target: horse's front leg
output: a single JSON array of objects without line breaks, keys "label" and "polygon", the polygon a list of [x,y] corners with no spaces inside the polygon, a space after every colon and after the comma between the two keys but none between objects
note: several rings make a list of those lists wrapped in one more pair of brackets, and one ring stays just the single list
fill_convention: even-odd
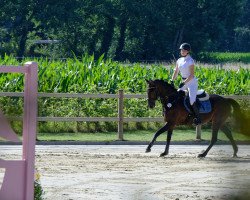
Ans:
[{"label": "horse's front leg", "polygon": [[167,139],[167,145],[166,143],[165,151],[159,155],[161,156],[159,157],[162,157],[166,155],[168,155],[169,151],[169,148],[172,135],[173,131],[174,130],[170,129],[168,130]]},{"label": "horse's front leg", "polygon": [[149,144],[147,148],[146,149],[146,153],[150,152],[151,150],[151,148],[159,135],[160,135],[164,132],[168,130],[169,126],[166,122],[166,124],[156,132],[152,140]]}]

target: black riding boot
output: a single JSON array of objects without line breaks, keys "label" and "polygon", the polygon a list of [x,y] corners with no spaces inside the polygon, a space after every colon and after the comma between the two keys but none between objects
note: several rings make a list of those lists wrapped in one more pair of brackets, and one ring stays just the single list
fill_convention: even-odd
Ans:
[{"label": "black riding boot", "polygon": [[196,126],[201,124],[201,119],[199,113],[199,111],[197,107],[196,102],[194,102],[193,106],[192,104],[193,111],[195,116],[194,123]]}]

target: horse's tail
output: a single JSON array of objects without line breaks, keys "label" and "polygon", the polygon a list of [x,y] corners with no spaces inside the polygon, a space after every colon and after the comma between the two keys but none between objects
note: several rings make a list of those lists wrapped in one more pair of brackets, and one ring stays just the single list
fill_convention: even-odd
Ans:
[{"label": "horse's tail", "polygon": [[249,137],[250,137],[250,119],[247,118],[242,111],[239,104],[233,99],[229,98],[227,99],[229,103],[230,103],[233,108],[233,115],[237,123],[237,125],[239,128],[240,133],[241,133]]}]

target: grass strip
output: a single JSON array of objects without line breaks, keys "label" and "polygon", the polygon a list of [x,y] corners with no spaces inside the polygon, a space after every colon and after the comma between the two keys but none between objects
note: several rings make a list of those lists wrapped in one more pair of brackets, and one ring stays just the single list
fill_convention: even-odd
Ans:
[{"label": "grass strip", "polygon": [[[99,141],[97,142],[104,141],[113,141],[117,140],[117,133],[115,132],[102,133],[98,132],[99,133],[38,133],[38,139],[42,141]],[[126,131],[128,132],[124,132],[124,140],[133,141],[150,141],[154,135],[154,131]],[[172,137],[172,141],[191,141],[196,140],[196,135],[195,130],[175,130]],[[250,139],[243,135],[237,133],[233,133],[233,136],[236,141],[250,141],[248,140]],[[211,136],[211,130],[205,129],[206,130],[202,130],[202,134],[201,135],[202,139],[206,140],[210,140]],[[223,132],[219,132],[218,137],[219,140],[225,141],[229,141]],[[166,141],[166,132],[165,134],[163,133],[162,135],[158,137],[157,141]]]}]

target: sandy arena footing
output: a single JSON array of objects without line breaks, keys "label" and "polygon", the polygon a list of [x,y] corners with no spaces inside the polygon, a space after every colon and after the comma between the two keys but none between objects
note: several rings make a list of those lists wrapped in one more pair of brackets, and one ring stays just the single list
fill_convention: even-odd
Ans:
[{"label": "sandy arena footing", "polygon": [[[245,196],[247,200],[250,196],[250,145],[240,145],[239,148],[238,158],[231,158],[233,151],[231,145],[215,145],[206,157],[202,159],[195,157],[208,146],[201,145],[172,145],[170,148],[170,155],[160,159],[159,155],[164,149],[164,145],[157,145],[153,147],[151,153],[144,153],[146,145],[45,145],[37,145],[36,150],[36,167],[41,175],[41,183],[45,193],[44,198],[50,200],[121,200],[179,200],[183,199],[198,200],[226,200],[233,199],[240,196]],[[22,154],[20,146],[14,146],[4,145],[0,147],[0,158],[5,159],[20,159]],[[1,170],[1,177],[0,181],[2,181],[3,173]]]}]

